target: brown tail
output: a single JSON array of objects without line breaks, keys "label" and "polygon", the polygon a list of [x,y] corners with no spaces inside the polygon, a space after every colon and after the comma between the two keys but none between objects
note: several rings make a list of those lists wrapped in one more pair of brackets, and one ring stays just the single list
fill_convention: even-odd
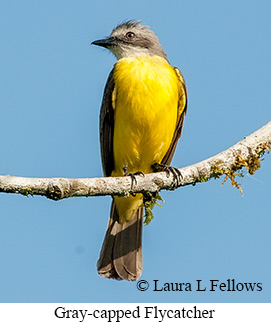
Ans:
[{"label": "brown tail", "polygon": [[143,208],[140,208],[132,220],[123,224],[119,224],[118,219],[119,217],[115,206],[115,202],[113,200],[111,207],[110,217],[105,237],[98,262],[97,263],[98,274],[108,278],[131,280],[136,280],[140,277],[142,270],[142,228]]}]

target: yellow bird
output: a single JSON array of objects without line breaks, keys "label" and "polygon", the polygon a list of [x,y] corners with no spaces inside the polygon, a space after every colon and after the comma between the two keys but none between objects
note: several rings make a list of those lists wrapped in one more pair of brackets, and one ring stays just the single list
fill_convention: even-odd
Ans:
[{"label": "yellow bird", "polygon": [[[187,106],[187,97],[185,83],[181,73],[177,68],[170,65],[166,55],[156,35],[146,26],[137,21],[127,21],[117,26],[107,38],[95,41],[92,44],[107,48],[115,55],[118,60],[108,78],[104,93],[100,114],[100,132],[101,154],[104,176],[119,176],[153,172],[156,164],[166,168],[170,164],[179,138],[180,138]],[[143,198],[142,193],[125,197],[113,197],[109,222],[105,238],[97,265],[99,275],[110,278],[130,280],[138,279],[142,271],[142,241]]]}]

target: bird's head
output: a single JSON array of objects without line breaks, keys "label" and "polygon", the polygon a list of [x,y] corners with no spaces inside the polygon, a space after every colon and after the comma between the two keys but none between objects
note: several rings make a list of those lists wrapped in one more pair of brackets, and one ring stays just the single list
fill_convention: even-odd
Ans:
[{"label": "bird's head", "polygon": [[146,55],[157,55],[167,59],[166,55],[155,33],[150,30],[147,26],[143,25],[138,21],[127,21],[114,28],[109,37],[99,40],[93,41],[92,44],[104,47],[108,49],[119,59],[126,57],[134,57]]}]

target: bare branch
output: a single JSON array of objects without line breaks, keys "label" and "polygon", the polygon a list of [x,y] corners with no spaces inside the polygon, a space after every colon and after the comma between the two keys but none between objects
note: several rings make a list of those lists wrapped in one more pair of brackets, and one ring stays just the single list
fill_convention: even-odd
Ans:
[{"label": "bare branch", "polygon": [[[130,177],[119,177],[83,178],[76,179],[66,178],[33,178],[9,176],[0,176],[0,192],[11,193],[15,193],[25,195],[41,195],[54,200],[77,196],[122,195],[127,195],[132,192],[156,192],[165,189],[175,189],[173,175],[168,176],[166,172],[148,174],[144,176],[136,176],[137,184],[131,189],[131,181]],[[233,186],[235,186],[241,191],[240,187],[235,180],[236,172],[242,168],[245,167],[250,174],[254,174],[256,170],[260,167],[260,159],[265,151],[270,151],[271,143],[271,121],[266,125],[228,149],[210,158],[195,164],[179,169],[182,175],[180,180],[179,187],[206,181],[212,178],[217,178],[224,174],[226,175],[225,179],[229,178]]]}]

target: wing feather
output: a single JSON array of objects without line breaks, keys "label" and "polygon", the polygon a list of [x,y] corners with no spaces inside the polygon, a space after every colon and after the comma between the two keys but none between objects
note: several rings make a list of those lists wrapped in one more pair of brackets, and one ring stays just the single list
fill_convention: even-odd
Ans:
[{"label": "wing feather", "polygon": [[113,69],[109,76],[105,87],[102,104],[100,112],[100,143],[101,155],[103,170],[105,176],[110,176],[114,167],[113,146],[114,124],[114,116],[113,101],[112,99],[115,86],[113,76]]},{"label": "wing feather", "polygon": [[171,144],[161,163],[161,164],[166,165],[170,165],[177,145],[178,139],[180,138],[182,131],[184,119],[187,109],[187,92],[185,82],[183,77],[182,74],[178,68],[174,67],[174,69],[177,75],[180,82],[180,91],[178,103],[178,114],[176,127]]}]

